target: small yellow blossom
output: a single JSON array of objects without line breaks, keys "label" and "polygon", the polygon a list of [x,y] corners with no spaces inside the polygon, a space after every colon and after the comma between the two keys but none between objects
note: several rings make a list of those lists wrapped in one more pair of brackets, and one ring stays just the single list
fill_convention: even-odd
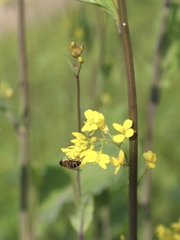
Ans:
[{"label": "small yellow blossom", "polygon": [[125,236],[123,235],[121,235],[120,238],[120,240],[125,240]]},{"label": "small yellow blossom", "polygon": [[149,168],[155,168],[156,158],[156,154],[151,151],[147,151],[149,152],[145,152],[143,155],[144,159],[145,157],[146,163],[146,167]]},{"label": "small yellow blossom", "polygon": [[109,156],[107,154],[103,154],[102,151],[98,152],[88,149],[86,152],[85,156],[82,161],[81,165],[85,166],[84,165],[88,162],[91,162],[98,163],[100,167],[104,168],[102,169],[107,169],[107,168],[106,164],[110,162]]},{"label": "small yellow blossom", "polygon": [[113,138],[114,141],[120,143],[124,141],[125,141],[125,139],[133,136],[135,132],[132,128],[131,129],[133,123],[132,120],[128,119],[124,122],[123,126],[119,124],[115,123],[113,123],[113,127],[122,134],[115,135]]},{"label": "small yellow blossom", "polygon": [[108,105],[111,101],[112,100],[110,94],[106,92],[104,92],[101,96],[100,98],[102,103],[104,104],[102,105]]},{"label": "small yellow blossom", "polygon": [[71,134],[77,138],[71,140],[71,141],[74,145],[69,146],[66,148],[61,148],[62,152],[66,153],[66,154],[68,157],[73,159],[82,158],[84,157],[87,150],[88,149],[89,149],[91,145],[93,145],[86,136],[81,133],[78,132],[74,132]]},{"label": "small yellow blossom", "polygon": [[157,233],[159,238],[162,238],[166,233],[166,229],[163,225],[159,225],[156,229],[156,233]]},{"label": "small yellow blossom", "polygon": [[95,111],[88,109],[90,110],[85,111],[85,113],[84,114],[87,120],[85,123],[85,124],[82,129],[82,132],[89,131],[94,131],[98,129],[106,134],[109,130],[106,124],[105,125],[105,120],[103,114],[99,113],[100,112]]},{"label": "small yellow blossom", "polygon": [[118,158],[112,157],[111,156],[110,162],[115,166],[116,166],[115,174],[117,174],[120,169],[120,167],[125,165],[124,158],[124,153],[121,149],[119,152],[119,157]]},{"label": "small yellow blossom", "polygon": [[83,152],[82,148],[74,145],[70,146],[66,147],[68,148],[61,148],[61,151],[67,154],[66,155],[66,156],[73,159],[81,158],[83,156]]},{"label": "small yellow blossom", "polygon": [[94,137],[89,138],[83,134],[78,132],[72,132],[72,134],[75,138],[71,140],[71,143],[74,145],[71,145],[66,148],[61,148],[61,151],[65,153],[67,157],[74,159],[80,159],[84,158],[85,155],[87,150],[89,149],[92,150],[95,148],[94,144],[96,143],[97,139],[98,138]]},{"label": "small yellow blossom", "polygon": [[180,219],[179,217],[179,221],[171,224],[172,228],[180,233]]}]

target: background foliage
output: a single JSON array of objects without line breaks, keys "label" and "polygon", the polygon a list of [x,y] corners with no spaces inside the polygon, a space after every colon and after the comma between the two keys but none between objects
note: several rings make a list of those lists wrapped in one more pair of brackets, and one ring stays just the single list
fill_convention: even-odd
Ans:
[{"label": "background foliage", "polygon": [[[31,109],[31,138],[30,151],[32,184],[30,189],[31,193],[30,204],[32,209],[30,217],[34,223],[34,231],[39,239],[76,239],[76,233],[71,226],[69,217],[74,213],[72,181],[74,181],[74,172],[59,167],[59,161],[63,156],[59,148],[66,146],[71,138],[71,132],[77,130],[77,126],[75,98],[75,82],[73,76],[65,59],[65,55],[69,56],[69,43],[74,41],[85,46],[83,57],[85,61],[81,74],[81,84],[82,112],[89,108],[95,109],[104,114],[108,125],[115,121],[121,122],[127,117],[125,74],[122,52],[116,26],[113,20],[103,11],[92,6],[78,3],[72,6],[68,6],[63,13],[57,11],[41,21],[35,21],[27,25],[28,69],[30,85]],[[172,7],[162,59],[161,96],[154,125],[154,147],[158,160],[156,168],[153,172],[152,215],[154,228],[159,223],[168,224],[178,219],[180,211],[180,191],[179,186],[180,178],[179,173],[180,163],[179,158],[180,154],[179,141],[180,126],[179,122],[180,114],[178,105],[180,100],[179,91],[180,44],[179,40],[180,36],[179,26],[180,22],[180,4],[174,0]],[[153,59],[162,13],[162,1],[153,0],[137,1],[128,0],[128,7],[129,22],[134,56],[139,110],[139,127],[140,155],[143,150],[146,133],[147,107],[149,99],[149,91],[153,68]],[[86,166],[82,172],[82,184],[83,192],[92,192],[94,196],[94,220],[86,234],[86,239],[109,239],[108,234],[112,235],[114,239],[119,239],[119,234],[125,232],[127,227],[127,215],[126,182],[127,172],[123,169],[116,177],[111,169],[105,172],[97,166]],[[18,238],[19,163],[18,158],[18,138],[12,126],[7,120],[3,111],[0,111],[0,193],[0,224],[1,228],[0,239],[13,240]],[[17,34],[15,29],[0,36],[0,81],[6,81],[14,90],[14,95],[6,101],[0,98],[1,110],[6,103],[18,117],[18,75]],[[138,161],[143,165],[141,154]],[[121,84],[119,80],[119,74],[121,74]],[[109,219],[105,223],[103,219]],[[141,224],[139,229],[141,233]]]}]

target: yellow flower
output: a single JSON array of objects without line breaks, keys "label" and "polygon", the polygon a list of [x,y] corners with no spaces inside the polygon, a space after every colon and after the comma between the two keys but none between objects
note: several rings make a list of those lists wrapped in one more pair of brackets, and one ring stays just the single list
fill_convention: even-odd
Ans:
[{"label": "yellow flower", "polygon": [[113,123],[113,127],[122,134],[115,135],[113,138],[114,141],[120,143],[124,141],[125,141],[125,139],[133,136],[135,132],[132,128],[131,129],[133,123],[132,120],[126,119],[123,125],[123,126],[119,124],[115,123]]},{"label": "yellow flower", "polygon": [[177,223],[173,223],[175,224],[175,229],[172,223],[171,226],[172,227],[166,227],[162,225],[157,226],[156,229],[156,233],[159,240],[180,240],[179,224],[178,221]]},{"label": "yellow flower", "polygon": [[149,168],[155,168],[156,158],[156,154],[151,151],[147,151],[149,152],[145,152],[143,155],[144,159],[145,157],[146,163],[146,167]]},{"label": "yellow flower", "polygon": [[166,229],[163,225],[159,225],[158,227],[157,225],[156,232],[159,238],[161,238],[165,235],[166,231]]},{"label": "yellow flower", "polygon": [[124,153],[121,149],[119,152],[119,157],[118,158],[112,157],[111,156],[110,162],[115,166],[116,166],[115,174],[117,174],[120,169],[120,167],[125,165],[124,158]]},{"label": "yellow flower", "polygon": [[102,169],[107,169],[107,168],[106,164],[110,162],[109,157],[107,154],[103,154],[102,151],[98,152],[94,151],[90,149],[89,148],[86,152],[85,156],[82,161],[81,165],[85,166],[84,165],[88,162],[91,162],[98,163],[100,167],[104,168]]},{"label": "yellow flower", "polygon": [[66,148],[61,148],[61,151],[65,153],[67,157],[74,159],[80,159],[84,158],[85,154],[88,149],[93,150],[95,146],[93,145],[96,143],[97,139],[98,138],[94,137],[89,138],[83,134],[78,132],[72,132],[72,135],[76,137],[76,138],[71,140],[71,144],[72,143],[75,145],[71,145]]},{"label": "yellow flower", "polygon": [[74,145],[69,146],[66,148],[61,148],[61,149],[68,157],[73,159],[82,158],[84,157],[87,150],[88,149],[91,147],[92,148],[94,142],[91,143],[88,138],[84,135],[78,132],[74,132],[71,134],[77,138],[71,140],[71,141]]},{"label": "yellow flower", "polygon": [[75,159],[82,158],[84,154],[83,154],[84,152],[82,148],[74,145],[70,145],[72,146],[68,146],[67,148],[61,148],[61,151],[67,154],[65,155],[70,158]]},{"label": "yellow flower", "polygon": [[179,221],[171,224],[172,228],[178,232],[180,233],[180,218]]},{"label": "yellow flower", "polygon": [[106,124],[105,125],[105,120],[103,114],[99,113],[100,112],[95,111],[88,109],[90,110],[85,111],[85,113],[84,114],[87,120],[85,123],[85,124],[82,129],[82,132],[89,131],[94,131],[98,129],[106,134],[109,130]]}]

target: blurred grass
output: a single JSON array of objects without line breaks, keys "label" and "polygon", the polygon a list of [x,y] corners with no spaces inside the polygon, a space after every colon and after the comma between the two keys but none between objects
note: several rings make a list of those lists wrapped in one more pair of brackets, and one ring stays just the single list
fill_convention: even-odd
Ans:
[{"label": "blurred grass", "polygon": [[[65,59],[65,55],[70,56],[68,46],[72,40],[85,45],[83,56],[85,60],[81,76],[81,82],[82,112],[88,108],[95,108],[103,113],[110,128],[113,122],[122,122],[127,116],[125,73],[120,42],[114,21],[105,13],[90,6],[78,4],[79,10],[70,9],[63,15],[54,15],[47,21],[37,23],[28,27],[27,32],[28,61],[31,101],[31,142],[30,149],[31,169],[34,189],[32,199],[32,205],[38,203],[41,198],[43,207],[38,209],[38,204],[33,211],[37,221],[36,229],[39,234],[39,239],[75,239],[76,235],[68,221],[68,215],[72,210],[72,205],[68,202],[72,200],[72,190],[68,190],[73,173],[59,168],[58,163],[62,155],[60,148],[66,146],[71,138],[71,132],[76,131],[77,127],[75,98],[76,90],[75,80]],[[179,160],[180,152],[178,144],[180,128],[179,95],[179,84],[180,73],[174,68],[165,63],[165,73],[162,80],[162,90],[161,101],[157,111],[154,128],[154,146],[158,159],[157,166],[153,173],[152,218],[155,226],[159,223],[167,224],[177,219],[180,211],[179,203],[180,199],[179,184],[180,180],[179,171],[180,164]],[[129,21],[134,55],[137,84],[137,91],[139,107],[139,131],[140,149],[143,149],[143,145],[146,134],[146,118],[150,84],[153,68],[153,55],[157,39],[161,17],[161,1],[146,1],[137,2],[129,1],[128,5]],[[1,148],[0,155],[0,175],[1,179],[0,186],[1,195],[0,200],[0,223],[1,227],[0,239],[14,240],[18,233],[18,164],[18,141],[17,136],[12,127],[1,112],[0,114],[1,122],[0,144]],[[121,197],[118,188],[124,188],[124,178],[121,174],[115,176],[111,169],[105,173],[98,169],[93,170],[91,166],[87,166],[82,173],[82,182],[84,191],[93,190],[97,196],[106,188],[111,187],[111,195],[112,227],[114,236],[118,236],[118,213],[120,209],[126,211],[126,201],[118,201]],[[8,100],[13,111],[18,115],[18,62],[17,37],[16,32],[12,32],[0,38],[0,75],[2,81],[7,81],[15,90],[14,96]],[[178,66],[179,57],[177,52],[170,49],[173,53],[168,61]],[[101,97],[103,93],[108,93],[111,97],[111,102],[102,103]],[[91,238],[95,227],[91,226],[87,234],[87,239]],[[48,220],[48,211],[57,213],[56,217]],[[62,202],[55,204],[66,191],[67,197]],[[50,172],[55,176],[52,180]],[[124,213],[123,219],[127,220]],[[102,18],[98,17],[101,12]]]}]

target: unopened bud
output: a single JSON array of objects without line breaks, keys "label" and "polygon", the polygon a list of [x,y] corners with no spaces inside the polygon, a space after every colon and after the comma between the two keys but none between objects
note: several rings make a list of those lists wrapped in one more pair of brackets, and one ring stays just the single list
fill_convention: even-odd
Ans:
[{"label": "unopened bud", "polygon": [[79,63],[83,63],[84,61],[82,57],[78,57],[78,61]]}]

